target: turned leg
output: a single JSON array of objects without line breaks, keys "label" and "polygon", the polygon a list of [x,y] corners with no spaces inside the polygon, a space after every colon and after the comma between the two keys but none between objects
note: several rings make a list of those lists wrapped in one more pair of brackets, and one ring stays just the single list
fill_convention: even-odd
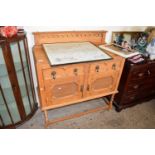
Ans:
[{"label": "turned leg", "polygon": [[44,113],[45,119],[45,128],[47,128],[48,124],[48,120],[49,122],[48,117],[48,113],[45,109]]}]

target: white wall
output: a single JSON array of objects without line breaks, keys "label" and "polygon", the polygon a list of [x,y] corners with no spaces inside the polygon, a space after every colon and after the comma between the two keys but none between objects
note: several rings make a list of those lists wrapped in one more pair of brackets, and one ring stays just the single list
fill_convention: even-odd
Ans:
[{"label": "white wall", "polygon": [[[106,36],[106,42],[109,43],[111,39],[112,31],[143,31],[147,28],[144,26],[111,26],[95,27],[71,27],[67,26],[67,27],[60,26],[56,27],[48,26],[25,26],[23,27],[27,33],[28,42],[29,46],[30,57],[31,61],[33,75],[35,88],[37,87],[37,80],[35,70],[34,63],[33,59],[32,48],[34,45],[34,41],[33,37],[32,32],[51,31],[70,31],[87,30],[107,30],[108,32]],[[39,104],[39,99],[38,102]]]}]

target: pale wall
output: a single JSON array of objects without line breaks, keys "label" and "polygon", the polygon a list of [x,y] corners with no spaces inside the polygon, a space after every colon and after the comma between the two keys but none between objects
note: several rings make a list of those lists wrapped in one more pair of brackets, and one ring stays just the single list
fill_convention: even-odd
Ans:
[{"label": "pale wall", "polygon": [[35,70],[33,58],[32,52],[32,48],[34,44],[34,40],[33,37],[32,32],[49,31],[70,31],[87,30],[107,30],[108,32],[106,36],[106,42],[109,43],[111,39],[112,31],[143,31],[147,28],[144,26],[131,26],[133,27],[129,26],[111,26],[95,27],[68,27],[70,26],[66,27],[58,26],[59,27],[45,26],[24,26],[25,31],[27,32],[27,36],[28,40],[29,48],[31,62],[33,75],[34,80],[35,88],[37,87],[37,82]]}]

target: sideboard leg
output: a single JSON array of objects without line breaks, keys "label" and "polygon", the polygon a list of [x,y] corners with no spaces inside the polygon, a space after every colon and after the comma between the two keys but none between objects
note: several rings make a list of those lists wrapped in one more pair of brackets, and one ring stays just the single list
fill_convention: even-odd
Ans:
[{"label": "sideboard leg", "polygon": [[48,113],[45,109],[44,113],[45,119],[45,125],[44,125],[46,129],[48,126],[48,121],[49,123],[48,117]]},{"label": "sideboard leg", "polygon": [[114,99],[115,94],[112,94],[112,95],[109,102],[109,110],[113,108],[112,107]]}]

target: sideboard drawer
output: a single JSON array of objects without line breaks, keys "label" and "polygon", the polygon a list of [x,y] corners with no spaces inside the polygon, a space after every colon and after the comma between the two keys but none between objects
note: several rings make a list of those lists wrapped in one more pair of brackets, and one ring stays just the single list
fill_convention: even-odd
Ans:
[{"label": "sideboard drawer", "polygon": [[82,75],[83,77],[84,71],[84,67],[80,65],[75,65],[77,66],[73,65],[74,66],[70,65],[72,66],[56,67],[52,67],[51,69],[47,69],[43,71],[43,75],[45,82],[46,80],[50,80],[54,81],[62,78],[75,77],[75,78]]},{"label": "sideboard drawer", "polygon": [[93,74],[98,73],[104,73],[102,74],[108,73],[112,71],[116,71],[120,69],[121,62],[116,60],[109,60],[105,62],[104,61],[92,63],[90,67],[90,73],[95,73]]}]

